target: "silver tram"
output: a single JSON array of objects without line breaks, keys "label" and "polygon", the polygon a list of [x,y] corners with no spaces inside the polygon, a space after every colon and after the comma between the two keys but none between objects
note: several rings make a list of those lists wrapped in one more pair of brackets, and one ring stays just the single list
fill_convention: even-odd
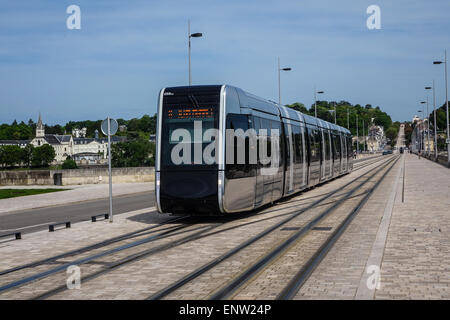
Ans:
[{"label": "silver tram", "polygon": [[[344,128],[263,99],[232,86],[226,85],[205,85],[164,88],[160,91],[157,121],[156,154],[155,163],[155,187],[157,208],[160,213],[166,213],[200,215],[221,215],[236,212],[249,211],[348,173],[352,170],[352,145],[350,131]],[[258,140],[263,131],[270,150],[271,131],[279,133],[279,146],[269,152],[277,153],[279,161],[271,174],[262,174],[268,165],[258,161],[252,164],[249,160],[249,153],[254,148],[260,149],[260,144],[255,145],[245,136],[245,161],[227,161],[227,144],[231,143],[226,137],[226,129],[253,129]],[[211,162],[204,159],[174,163],[172,153],[181,140],[172,136],[178,128],[194,136],[187,147],[192,149],[183,149],[182,156],[188,156],[203,151],[214,141],[213,155],[217,161]],[[216,129],[219,134],[213,138],[202,135],[209,129]],[[194,134],[194,124],[201,120],[201,134]],[[258,159],[260,153],[256,152]]]}]

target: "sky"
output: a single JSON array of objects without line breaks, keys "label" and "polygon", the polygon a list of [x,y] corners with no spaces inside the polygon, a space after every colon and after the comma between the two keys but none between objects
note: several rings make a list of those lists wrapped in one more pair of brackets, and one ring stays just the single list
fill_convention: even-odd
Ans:
[{"label": "sky", "polygon": [[[424,88],[436,80],[436,103],[440,106],[445,102],[444,67],[431,64],[435,60],[444,60],[444,49],[450,50],[450,0],[355,0],[269,1],[263,0],[191,1],[49,0],[9,1],[2,0],[0,4],[0,122],[37,120],[40,111],[46,124],[64,124],[69,121],[104,119],[108,116],[127,119],[156,113],[158,92],[162,87],[188,85],[187,23],[191,20],[191,32],[202,32],[204,37],[192,39],[192,84],[230,84],[261,97],[278,102],[277,57],[281,60],[282,67],[291,67],[292,71],[281,73],[281,89],[282,103],[303,102],[308,108],[314,101],[314,86],[325,92],[319,99],[336,101],[345,100],[355,104],[378,106],[396,121],[410,120],[428,95]],[[381,29],[369,30],[365,23],[370,15],[366,11],[369,5],[379,5],[381,12]],[[70,15],[65,10],[71,5],[79,5],[81,12],[81,29],[68,30],[66,21]],[[431,112],[432,94],[428,92]]]}]

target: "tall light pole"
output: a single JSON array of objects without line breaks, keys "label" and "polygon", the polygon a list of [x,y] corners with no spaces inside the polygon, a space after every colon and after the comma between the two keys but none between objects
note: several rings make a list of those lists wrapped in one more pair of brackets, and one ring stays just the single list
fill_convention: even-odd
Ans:
[{"label": "tall light pole", "polygon": [[336,111],[336,105],[334,102],[334,118],[335,122],[334,120],[336,126],[337,123],[336,116],[337,109]]},{"label": "tall light pole", "polygon": [[359,139],[358,124],[358,114],[356,114],[356,123],[357,139],[357,156],[359,153]]},{"label": "tall light pole", "polygon": [[[420,147],[419,150],[422,151],[423,149],[424,142],[423,140],[424,136],[423,138],[423,133],[421,128],[423,127],[424,121],[423,119],[422,121],[422,125],[419,125],[419,131],[418,129],[420,137],[419,143]],[[423,115],[424,112],[421,110],[416,111],[423,114],[421,115]]]},{"label": "tall light pole", "polygon": [[349,109],[347,106],[347,129],[350,130],[349,125]]},{"label": "tall light pole", "polygon": [[364,131],[365,126],[364,119],[363,122],[363,134],[364,142],[363,149],[365,153],[366,150],[366,144],[365,129]]},{"label": "tall light pole", "polygon": [[314,96],[315,112],[315,116],[317,119],[317,99],[316,94],[322,94],[325,92],[323,91],[316,91],[316,86],[314,86]]},{"label": "tall light pole", "polygon": [[202,33],[190,33],[190,20],[188,20],[188,54],[189,72],[189,86],[192,86],[191,67],[191,38],[195,38],[202,37]]},{"label": "tall light pole", "polygon": [[447,130],[447,139],[446,141],[447,145],[448,161],[447,165],[450,166],[450,135],[449,120],[449,116],[448,97],[448,86],[447,67],[447,50],[445,50],[445,57],[444,62],[440,61],[434,61],[433,64],[440,64],[444,63],[445,65],[445,81],[446,101],[446,110]]},{"label": "tall light pole", "polygon": [[281,105],[281,82],[280,75],[281,71],[289,71],[292,69],[288,67],[284,68],[280,68],[280,59],[278,56],[278,79],[279,103],[280,107]]},{"label": "tall light pole", "polygon": [[[426,132],[427,139],[427,143],[424,147],[424,151],[427,151],[427,156],[429,153],[429,123],[428,114],[429,116],[428,109],[428,95],[427,97],[427,101],[422,101],[421,104],[425,105],[426,103],[427,107],[427,112],[425,117],[425,109],[423,109],[423,122]],[[427,125],[425,127],[425,120],[427,121]],[[424,134],[424,138],[425,140],[425,136]]]},{"label": "tall light pole", "polygon": [[437,146],[437,129],[436,118],[436,114],[435,95],[435,82],[433,79],[433,83],[432,87],[425,87],[426,90],[432,89],[433,91],[433,106],[434,126],[433,124],[434,130],[434,146],[435,160],[436,160],[438,155]]}]

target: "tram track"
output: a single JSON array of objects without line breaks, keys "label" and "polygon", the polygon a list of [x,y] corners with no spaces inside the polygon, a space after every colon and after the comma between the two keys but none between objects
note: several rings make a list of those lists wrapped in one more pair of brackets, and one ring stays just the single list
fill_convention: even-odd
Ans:
[{"label": "tram track", "polygon": [[[370,174],[374,170],[374,174],[369,176],[365,181],[370,180],[375,174],[384,169],[385,165],[393,162],[396,158],[389,158],[379,165],[350,181],[340,188],[333,191],[315,201],[301,210],[297,210],[285,219],[271,226],[260,233],[244,242],[238,246],[230,250],[224,254],[212,260],[208,263],[197,269],[175,282],[148,297],[147,299],[153,300],[165,298],[188,283],[190,283],[205,273],[211,270],[216,266],[246,248],[263,238],[274,231],[290,222],[303,213],[318,206],[324,201],[329,199],[334,195],[340,192],[344,188],[353,184],[363,177]],[[211,297],[215,299],[223,298],[222,294],[218,295],[215,294]],[[352,194],[358,189],[361,184],[358,184],[358,186],[354,188]],[[236,283],[240,282],[238,279]]]},{"label": "tram track", "polygon": [[[301,240],[325,219],[329,217],[332,213],[336,212],[340,205],[349,200],[354,193],[370,182],[372,178],[376,177],[380,173],[385,170],[384,165],[363,181],[349,191],[344,197],[321,213],[312,220],[279,244],[237,276],[230,282],[209,296],[210,300],[228,299],[233,297],[239,290],[254,280],[255,276],[259,274],[268,266],[273,262],[289,251],[297,242]],[[354,217],[355,212],[357,213],[362,206],[375,189],[375,187],[370,187],[371,192],[367,193],[364,197],[345,219],[344,221],[351,221],[348,217]],[[378,181],[380,183],[399,159],[391,159],[390,166]],[[318,252],[318,256],[323,257],[324,249],[321,248]],[[341,226],[334,233],[340,230],[339,236],[343,231]],[[327,240],[326,244],[330,243]]]},{"label": "tram track", "polygon": [[[148,242],[152,242],[169,237],[179,231],[193,225],[184,225],[181,229],[180,225],[171,226],[163,230],[152,230],[170,223],[189,218],[187,217],[179,217],[181,218],[172,219],[158,225],[142,229],[123,235],[116,237],[88,246],[67,252],[62,254],[24,265],[6,270],[0,272],[0,276],[26,269],[36,268],[34,267],[60,263],[60,266],[14,282],[6,285],[0,286],[0,293],[50,276],[63,271],[69,265],[87,264],[99,258],[121,251],[137,247]],[[270,218],[253,221],[221,230],[212,230],[225,223],[209,225],[205,226],[195,234],[177,240],[135,253],[130,254],[111,263],[107,263],[105,269],[90,274],[82,279],[83,283],[96,278],[121,266],[138,260],[182,244],[240,227],[246,225],[272,219],[276,217],[268,217]],[[57,261],[63,258],[72,257],[82,253],[87,253],[95,249],[103,249],[108,245],[114,244],[124,240],[128,240],[137,237],[147,235],[145,232],[153,233],[160,232],[159,234],[114,248],[100,253],[66,263]],[[56,288],[35,296],[34,299],[42,299],[50,297],[65,290],[67,286],[61,286]],[[339,190],[337,190],[325,198],[328,199]],[[282,215],[292,215],[292,211]],[[255,216],[266,213],[252,214]]]},{"label": "tram track", "polygon": [[395,161],[382,175],[375,184],[364,196],[353,209],[337,227],[311,258],[305,263],[279,294],[276,299],[279,300],[289,300],[295,297],[295,296],[301,288],[304,285],[316,268],[345,231],[349,225],[360,211],[373,193],[384,180],[385,178],[395,165],[400,158],[398,157]]}]

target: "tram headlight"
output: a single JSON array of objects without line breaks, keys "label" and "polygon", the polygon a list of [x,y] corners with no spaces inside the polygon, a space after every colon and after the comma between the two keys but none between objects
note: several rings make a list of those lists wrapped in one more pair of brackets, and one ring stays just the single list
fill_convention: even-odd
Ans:
[{"label": "tram headlight", "polygon": [[158,186],[159,188],[160,184],[160,174],[158,171],[156,174],[156,186]]}]

